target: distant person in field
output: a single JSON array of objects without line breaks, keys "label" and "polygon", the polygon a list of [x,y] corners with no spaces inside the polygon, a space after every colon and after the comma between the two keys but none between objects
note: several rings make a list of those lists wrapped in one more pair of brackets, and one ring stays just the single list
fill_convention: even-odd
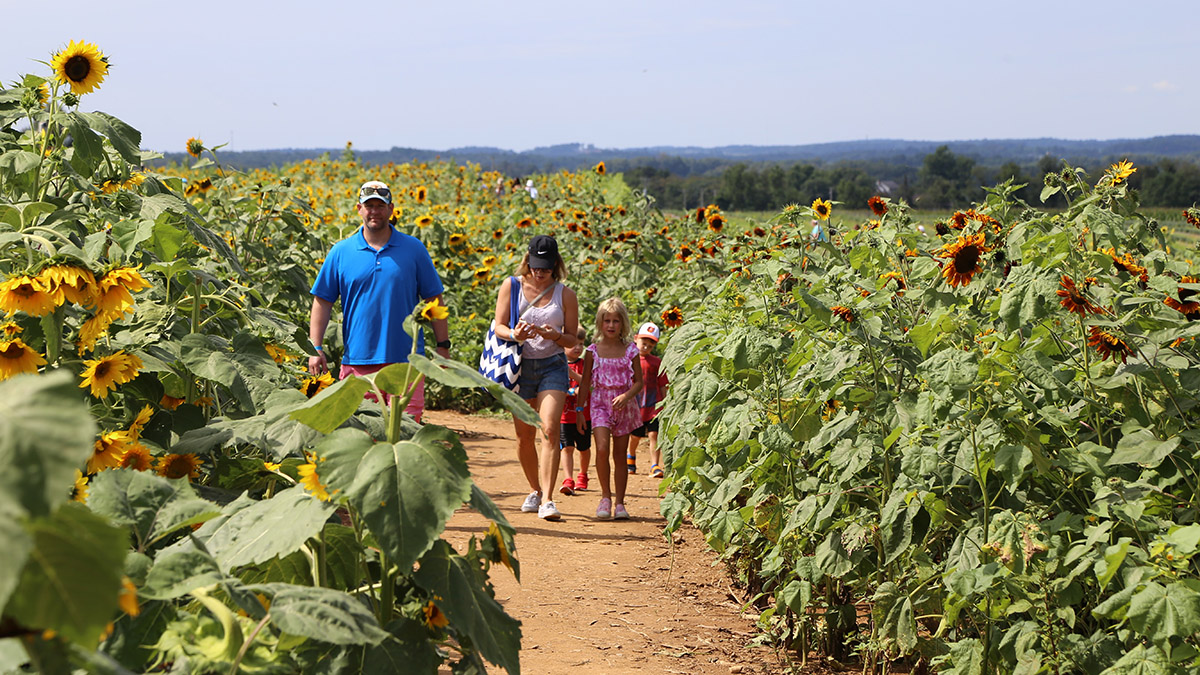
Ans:
[{"label": "distant person in field", "polygon": [[[566,350],[568,374],[571,379],[561,419],[561,461],[565,475],[563,482],[559,489],[563,495],[573,495],[578,491],[588,490],[588,469],[591,458],[591,425],[587,418],[586,408],[577,397],[579,382],[582,378],[584,345],[586,341],[586,331],[581,327],[576,334],[578,343]],[[574,469],[574,453],[578,451],[580,462],[580,472],[573,477]],[[576,423],[581,417],[584,421],[583,430],[577,429]]]},{"label": "distant person in field", "polygon": [[528,179],[526,182],[525,188],[529,195],[531,199],[535,200],[538,199],[539,194],[537,188],[536,188],[532,179]]},{"label": "distant person in field", "polygon": [[[373,373],[392,363],[407,363],[412,349],[412,338],[403,328],[404,321],[422,300],[442,302],[443,285],[426,248],[418,239],[395,230],[390,223],[394,210],[391,191],[384,182],[368,181],[359,188],[357,210],[363,224],[353,235],[335,244],[327,255],[311,290],[313,301],[310,316],[309,336],[316,353],[308,359],[308,371],[315,376],[327,372],[329,365],[323,346],[334,303],[340,299],[342,304],[342,336],[345,349],[340,370],[340,378]],[[445,318],[432,322],[437,352],[448,359],[450,345],[447,322]],[[419,422],[424,408],[424,383],[422,378],[406,409]],[[424,334],[418,333],[418,352],[423,351]]]},{"label": "distant person in field", "polygon": [[[537,428],[513,417],[518,446],[518,458],[532,491],[521,506],[522,512],[536,512],[543,520],[559,520],[561,515],[551,497],[556,487],[560,456],[560,424],[570,382],[565,351],[578,343],[578,303],[576,294],[562,283],[568,273],[554,237],[539,234],[531,239],[528,251],[517,268],[515,276],[504,279],[498,290],[494,316],[496,336],[500,339],[523,343],[521,366],[516,391],[539,415],[542,431],[540,454],[536,442]],[[509,328],[513,278],[517,280],[519,319],[514,328]]]},{"label": "distant person in field", "polygon": [[[595,343],[587,347],[578,396],[590,411],[597,473],[602,496],[596,511],[596,518],[625,520],[630,517],[624,503],[628,474],[623,465],[627,453],[630,433],[641,424],[641,410],[636,403],[643,384],[638,349],[631,339],[631,328],[627,308],[619,298],[611,297],[600,304],[596,314]],[[582,432],[584,422],[577,418],[576,429]]]},{"label": "distant person in field", "polygon": [[651,462],[650,473],[651,478],[664,478],[658,442],[659,423],[657,418],[660,404],[665,396],[668,383],[665,373],[661,372],[661,359],[653,353],[660,337],[660,330],[656,324],[649,322],[643,324],[635,338],[635,342],[639,352],[644,386],[638,398],[642,422],[641,426],[631,432],[627,457],[628,474],[636,474],[636,464],[637,450],[642,438],[648,438],[648,450]]},{"label": "distant person in field", "polygon": [[812,227],[810,234],[811,241],[816,242],[825,242],[829,241],[828,235],[818,220],[815,219],[811,221]]}]

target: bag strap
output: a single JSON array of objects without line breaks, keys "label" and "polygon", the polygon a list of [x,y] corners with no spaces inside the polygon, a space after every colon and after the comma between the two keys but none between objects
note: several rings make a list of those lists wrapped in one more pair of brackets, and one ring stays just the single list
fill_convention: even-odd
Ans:
[{"label": "bag strap", "polygon": [[519,306],[519,297],[521,285],[518,279],[514,276],[510,276],[510,309],[509,328],[514,329],[519,320],[518,316]]},{"label": "bag strap", "polygon": [[[560,285],[556,282],[541,292],[529,303],[524,312],[519,313],[521,320],[536,304],[536,303],[550,291]],[[520,292],[520,284],[514,275],[515,291],[518,295]],[[513,301],[513,307],[519,307],[519,302]],[[515,310],[510,312],[510,321],[515,312]],[[514,322],[510,327],[516,326]],[[514,299],[518,296],[514,294]]]}]

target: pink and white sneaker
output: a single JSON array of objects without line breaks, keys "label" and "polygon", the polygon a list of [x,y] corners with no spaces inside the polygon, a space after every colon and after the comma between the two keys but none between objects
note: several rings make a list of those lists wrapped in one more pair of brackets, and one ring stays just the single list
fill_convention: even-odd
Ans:
[{"label": "pink and white sneaker", "polygon": [[596,511],[596,516],[597,518],[606,520],[612,518],[612,503],[610,498],[604,497],[600,501]]}]

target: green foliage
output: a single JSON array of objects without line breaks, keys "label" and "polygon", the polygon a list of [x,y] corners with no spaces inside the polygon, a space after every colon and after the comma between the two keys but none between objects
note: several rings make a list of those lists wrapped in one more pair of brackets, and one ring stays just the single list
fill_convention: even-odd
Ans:
[{"label": "green foliage", "polygon": [[[787,645],[816,645],[837,659],[850,647],[877,671],[899,657],[927,663],[945,672],[1186,672],[1198,668],[1200,461],[1196,390],[1200,369],[1191,296],[1195,252],[1168,251],[1159,231],[1149,226],[1120,167],[1113,166],[1090,185],[1081,169],[1066,171],[1048,184],[1071,204],[1054,217],[1014,201],[1016,185],[1000,185],[971,210],[957,213],[945,235],[914,233],[903,203],[890,203],[880,222],[854,228],[827,245],[785,246],[768,241],[748,251],[739,274],[706,283],[716,291],[673,339],[663,361],[673,380],[662,423],[671,489],[661,508],[672,531],[688,516],[760,596],[764,626]],[[855,601],[869,604],[873,621],[856,627],[842,616]],[[965,173],[945,152],[930,174]],[[802,215],[793,209],[779,216],[786,223]]]}]

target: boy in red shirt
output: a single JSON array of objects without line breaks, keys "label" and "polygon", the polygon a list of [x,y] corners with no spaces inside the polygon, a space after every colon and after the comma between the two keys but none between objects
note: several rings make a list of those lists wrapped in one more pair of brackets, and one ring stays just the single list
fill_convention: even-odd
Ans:
[{"label": "boy in red shirt", "polygon": [[[576,402],[579,382],[582,376],[584,362],[582,358],[587,337],[584,329],[580,328],[577,333],[578,343],[565,351],[568,361],[569,388],[561,419],[562,430],[560,437],[561,461],[566,476],[559,491],[565,495],[574,495],[576,490],[588,490],[588,479],[587,475],[591,454],[591,427],[587,411],[576,412],[578,408],[587,406]],[[570,477],[574,471],[573,452],[578,449],[580,457],[580,472],[574,478]],[[577,414],[586,422],[584,432],[580,435],[576,426]]]},{"label": "boy in red shirt", "polygon": [[652,321],[642,325],[636,337],[643,373],[644,388],[638,397],[641,405],[643,424],[632,432],[627,457],[627,467],[630,474],[636,473],[636,450],[641,438],[648,438],[651,462],[651,478],[662,478],[661,458],[657,441],[659,426],[657,416],[668,385],[667,377],[660,369],[661,359],[652,353],[660,338],[660,330]]}]

